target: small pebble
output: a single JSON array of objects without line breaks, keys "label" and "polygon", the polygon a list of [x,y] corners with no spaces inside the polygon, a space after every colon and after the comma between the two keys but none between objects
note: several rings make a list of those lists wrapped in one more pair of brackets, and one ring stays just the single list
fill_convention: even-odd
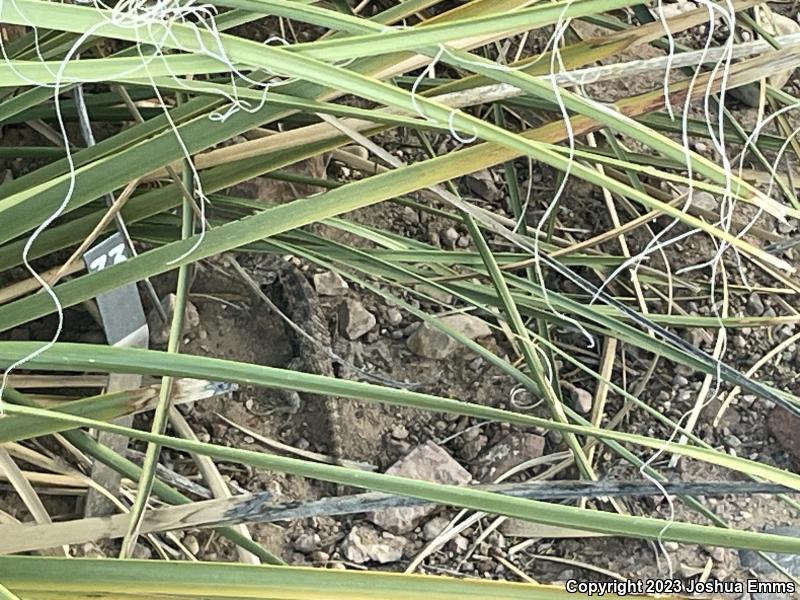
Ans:
[{"label": "small pebble", "polygon": [[759,295],[754,292],[749,295],[747,302],[747,308],[748,314],[758,316],[764,314],[765,307]]},{"label": "small pebble", "polygon": [[393,438],[399,440],[403,440],[407,438],[409,434],[408,430],[402,425],[394,427],[391,434]]},{"label": "small pebble", "polygon": [[457,535],[451,540],[451,544],[453,548],[459,552],[463,552],[466,551],[470,544],[469,540],[465,537],[461,535]]},{"label": "small pebble", "polygon": [[403,316],[400,310],[395,307],[389,307],[386,312],[386,321],[388,325],[394,326],[398,325],[403,321]]},{"label": "small pebble", "polygon": [[320,536],[316,533],[304,532],[298,536],[294,542],[293,546],[295,550],[304,554],[308,554],[316,550],[320,543]]},{"label": "small pebble", "polygon": [[200,550],[200,546],[197,538],[193,535],[189,534],[182,539],[182,543],[184,546],[192,555],[197,556]]},{"label": "small pebble", "polygon": [[325,563],[330,560],[330,555],[326,552],[319,550],[317,550],[310,553],[309,557],[313,562],[318,563]]},{"label": "small pebble", "polygon": [[473,428],[466,429],[462,435],[462,439],[465,441],[471,441],[479,437],[481,433],[481,427],[471,427]]},{"label": "small pebble", "polygon": [[449,524],[449,520],[446,517],[438,516],[431,519],[424,524],[422,528],[422,536],[425,541],[430,541],[437,537],[445,528]]},{"label": "small pebble", "polygon": [[483,358],[479,357],[478,357],[469,362],[469,366],[470,370],[475,371],[476,371],[483,366],[484,362]]}]

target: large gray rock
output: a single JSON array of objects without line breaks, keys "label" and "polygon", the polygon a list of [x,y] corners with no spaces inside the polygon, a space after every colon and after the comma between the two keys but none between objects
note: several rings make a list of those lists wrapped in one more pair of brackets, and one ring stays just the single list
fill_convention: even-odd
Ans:
[{"label": "large gray rock", "polygon": [[[430,441],[416,447],[404,457],[387,469],[386,474],[400,476],[420,480],[453,485],[465,485],[471,481],[471,475],[441,447]],[[394,508],[375,512],[368,515],[368,519],[383,529],[396,533],[405,533],[411,531],[421,519],[431,513],[436,508],[432,506]]]},{"label": "large gray rock", "polygon": [[[759,579],[766,578],[785,581],[785,577],[776,570],[772,565],[762,558],[756,552],[742,549],[739,553],[740,562],[743,567],[751,569],[759,575]],[[784,568],[794,578],[800,577],[800,555],[790,554],[765,553],[772,559]],[[793,537],[800,537],[800,528],[787,526],[764,529],[764,532]],[[784,594],[776,594],[768,592],[753,592],[751,596],[752,600],[782,600],[790,596]]]},{"label": "large gray rock", "polygon": [[398,537],[386,532],[380,533],[373,528],[361,525],[357,525],[352,528],[342,545],[342,549],[345,557],[354,563],[361,564],[368,562],[377,562],[382,564],[396,562],[402,558],[404,549],[407,542],[404,538]]},{"label": "large gray rock", "polygon": [[353,300],[348,300],[339,305],[339,320],[342,333],[350,340],[356,340],[371,330],[376,325],[377,321],[376,317],[365,308],[360,302]]}]

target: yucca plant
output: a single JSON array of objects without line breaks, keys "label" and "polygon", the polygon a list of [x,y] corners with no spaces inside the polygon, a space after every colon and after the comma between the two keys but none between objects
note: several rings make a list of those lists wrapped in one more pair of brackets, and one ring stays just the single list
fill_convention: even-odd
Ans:
[{"label": "yucca plant", "polygon": [[[763,226],[765,219],[785,223],[800,216],[792,172],[774,167],[798,152],[791,119],[796,100],[774,77],[800,63],[795,37],[781,37],[758,0],[709,1],[695,10],[631,0],[427,0],[381,1],[229,0],[210,2],[118,2],[0,1],[0,113],[8,175],[0,187],[0,360],[5,368],[0,426],[0,471],[30,516],[21,522],[0,511],[0,598],[568,598],[565,587],[540,583],[504,558],[508,581],[290,566],[246,524],[314,515],[309,498],[252,509],[258,496],[233,495],[218,466],[231,464],[340,485],[339,491],[370,491],[369,502],[422,502],[575,531],[651,541],[799,554],[800,539],[728,524],[705,500],[710,488],[678,485],[659,456],[739,475],[742,493],[768,492],[794,512],[800,476],[756,456],[747,458],[713,446],[695,426],[710,402],[722,398],[718,417],[740,392],[792,416],[800,414],[799,398],[726,360],[727,330],[795,326],[792,240]],[[335,274],[363,294],[463,347],[517,391],[542,402],[536,411],[485,398],[449,397],[370,372],[309,372],[184,351],[185,314],[197,269],[216,269],[250,289],[266,313],[272,303],[249,272],[268,256],[291,257],[300,264]],[[199,438],[177,406],[203,403],[233,385],[299,392],[306,404],[375,403],[390,407],[552,433],[553,467],[535,478],[566,477],[582,487],[571,496],[542,496],[542,488],[443,485],[364,469],[356,457],[248,449],[220,437]],[[63,339],[98,316],[94,300],[138,283],[146,305],[158,312],[158,290],[175,292],[164,351]],[[246,564],[215,562],[169,538],[162,557],[188,560],[134,559],[139,538],[157,541],[178,530],[214,529]],[[624,465],[647,495],[667,495],[680,511],[631,514],[604,483],[611,464]],[[52,513],[46,487],[76,487],[113,498],[119,513],[102,519]],[[680,412],[646,389],[660,365],[672,365],[704,381]],[[392,227],[391,217],[403,209],[458,230],[444,245]],[[163,448],[190,456],[212,498],[199,497],[196,484],[159,464]],[[787,315],[744,316],[733,308],[753,291],[778,295]],[[133,241],[127,260],[104,254],[100,268],[85,253],[114,232]],[[467,312],[500,341],[487,345],[439,316]],[[730,90],[755,92],[759,126],[745,126]],[[251,182],[280,181],[292,198],[249,197],[241,191]],[[676,244],[692,235],[711,241],[672,270]],[[93,463],[125,478],[123,495],[89,476]],[[569,398],[576,375],[592,405],[582,413]],[[756,362],[755,371],[788,348],[797,336],[788,336]],[[340,514],[367,512],[367,496],[350,495]],[[113,539],[105,558],[87,558],[84,544]],[[390,217],[365,223],[357,211],[378,205]],[[31,393],[41,381],[63,389],[63,397]],[[594,96],[596,82],[616,89],[612,103]],[[109,385],[107,374],[132,374],[134,385]],[[650,61],[630,58],[644,47],[665,53]],[[128,440],[146,451],[138,462],[124,452]],[[331,162],[340,167],[306,172],[294,167]],[[579,207],[597,219],[570,222]],[[641,93],[626,84],[640,77],[649,82]],[[711,307],[703,313],[686,309],[692,303]],[[312,323],[296,322],[302,336]]]}]

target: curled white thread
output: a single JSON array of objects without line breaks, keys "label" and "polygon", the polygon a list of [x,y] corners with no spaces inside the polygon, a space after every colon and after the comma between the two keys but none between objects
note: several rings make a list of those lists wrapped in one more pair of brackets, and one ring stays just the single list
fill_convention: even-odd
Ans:
[{"label": "curled white thread", "polygon": [[[36,56],[54,81],[36,81],[21,72],[10,58],[0,36],[0,53],[7,66],[23,81],[33,86],[53,88],[57,121],[65,148],[68,169],[67,190],[59,206],[34,230],[23,248],[22,260],[24,265],[54,303],[58,320],[55,334],[44,345],[12,364],[4,371],[0,388],[0,415],[3,409],[2,400],[10,373],[49,349],[57,342],[63,329],[64,321],[63,307],[54,290],[30,264],[29,256],[31,248],[40,235],[64,212],[74,193],[76,182],[75,166],[59,100],[63,85],[67,83],[83,83],[108,79],[74,78],[65,76],[65,70],[82,45],[99,29],[108,24],[135,31],[135,44],[141,63],[114,76],[118,78],[144,68],[170,128],[174,134],[191,172],[195,193],[200,201],[200,218],[201,230],[192,248],[167,264],[181,262],[202,244],[206,230],[205,208],[208,200],[203,191],[199,175],[191,160],[190,154],[171,115],[149,67],[154,60],[161,59],[172,79],[182,88],[188,89],[183,80],[172,71],[164,53],[166,42],[179,49],[186,50],[173,34],[172,26],[178,23],[191,27],[202,54],[216,59],[223,63],[231,76],[231,93],[219,88],[202,88],[204,92],[218,95],[230,101],[231,105],[223,112],[218,111],[209,115],[210,120],[223,121],[240,110],[255,112],[263,108],[271,83],[257,82],[239,71],[225,52],[220,33],[214,20],[216,8],[211,4],[200,5],[190,2],[180,5],[171,0],[158,0],[152,4],[144,0],[124,0],[110,7],[101,0],[92,0],[81,2],[97,10],[102,19],[81,35],[68,51],[55,73],[50,69],[41,52],[38,30],[19,9],[14,0],[10,0],[24,21],[28,22],[33,31]],[[260,101],[254,105],[248,99],[239,99],[236,78],[263,91]],[[217,48],[209,48],[200,31],[209,33]],[[145,55],[143,48],[145,44],[153,49],[151,54]],[[266,43],[277,40],[287,43],[284,39],[272,37]]]},{"label": "curled white thread", "polygon": [[[713,38],[714,18],[713,9],[720,9],[706,1],[705,4],[709,14],[709,27],[701,59],[690,81],[683,107],[681,123],[681,139],[686,164],[688,189],[685,202],[681,208],[681,212],[686,212],[692,203],[694,192],[694,170],[689,147],[689,138],[688,125],[692,94],[701,73],[701,66],[704,62]],[[680,240],[695,234],[701,230],[695,228],[674,238],[661,241],[666,235],[680,223],[679,218],[675,218],[654,236],[641,252],[622,262],[600,285],[590,301],[590,305],[595,303],[607,286],[622,272],[633,266],[634,272],[638,272],[639,265],[648,258],[651,253],[657,250],[663,250]],[[609,111],[610,109],[599,103],[594,103],[600,110]],[[717,62],[722,61],[722,56]]]},{"label": "curled white thread", "polygon": [[410,101],[415,112],[423,119],[429,121],[433,120],[427,115],[426,115],[419,105],[417,99],[418,88],[422,81],[427,77],[431,77],[434,72],[434,68],[436,64],[440,59],[444,51],[444,46],[440,45],[436,54],[430,62],[417,77],[412,85],[410,92]]},{"label": "curled white thread", "polygon": [[[543,227],[564,191],[574,162],[575,148],[574,134],[568,112],[564,103],[555,73],[555,63],[559,63],[559,74],[565,74],[566,70],[560,52],[560,43],[572,20],[565,17],[574,0],[569,0],[559,15],[553,32],[542,51],[535,60],[513,67],[502,64],[473,61],[454,55],[442,45],[436,59],[441,58],[442,49],[459,64],[474,65],[503,72],[512,72],[530,68],[545,56],[550,48],[550,80],[556,102],[559,107],[565,126],[569,143],[569,157],[564,176],[545,212],[535,230],[533,251],[534,263],[537,280],[544,302],[553,315],[569,323],[579,331],[587,341],[587,348],[594,348],[596,343],[593,337],[579,321],[561,312],[553,305],[545,282],[540,259],[540,244]],[[524,223],[524,210],[515,224],[514,232]],[[526,210],[531,195],[532,187],[529,183],[525,206]],[[532,174],[532,162],[529,155],[529,170]],[[532,250],[515,243],[519,247],[527,252]]]},{"label": "curled white thread", "polygon": [[[763,129],[776,118],[787,112],[800,108],[800,102],[784,107],[758,122],[753,130],[746,140],[739,159],[738,175],[741,180],[744,169],[744,161],[751,148],[755,147]],[[790,143],[798,134],[797,128],[787,138],[780,148],[772,165],[766,165],[770,175],[768,189],[765,196],[771,197],[775,181],[778,176],[777,167]],[[763,207],[759,206],[755,214],[734,237],[741,239],[755,224],[764,211]],[[733,247],[737,264],[737,268],[743,283],[748,289],[752,289],[742,263],[740,254],[737,248]],[[721,243],[721,252],[731,244],[724,240]]]},{"label": "curled white thread", "polygon": [[[710,124],[711,116],[710,104],[711,90],[720,62],[716,64],[708,81],[704,98],[704,112],[711,141],[721,158],[725,176],[725,186],[723,196],[720,201],[720,229],[729,234],[736,202],[733,196],[732,187],[731,164],[726,152],[724,126],[724,103],[732,58],[735,11],[732,5],[728,2],[728,12],[724,15],[727,19],[730,32],[724,47],[724,66],[721,80],[718,116],[718,138]],[[713,307],[714,301],[714,286],[716,270],[727,246],[723,240],[714,256],[708,261],[699,265],[686,267],[680,270],[675,274],[681,274],[708,266],[712,268],[711,279],[711,301]],[[698,0],[705,3],[709,0]]]},{"label": "curled white thread", "polygon": [[657,13],[661,24],[663,28],[668,41],[668,52],[663,81],[663,93],[665,106],[670,120],[674,121],[675,117],[673,109],[671,104],[669,87],[670,79],[670,75],[672,68],[672,62],[676,52],[674,36],[670,28],[664,12],[663,0],[658,0],[657,7]]},{"label": "curled white thread", "polygon": [[560,43],[572,20],[566,17],[566,13],[572,4],[570,0],[564,7],[558,18],[552,38],[553,46],[551,52],[549,68],[550,80],[554,97],[558,106],[567,133],[568,147],[568,162],[559,186],[542,215],[535,229],[534,242],[534,264],[538,282],[543,299],[554,315],[565,320],[577,328],[586,340],[586,347],[590,349],[595,348],[595,340],[581,323],[575,319],[558,311],[551,302],[545,281],[540,258],[540,244],[543,230],[566,188],[575,158],[575,138],[570,117],[563,100],[560,88],[555,76],[557,62],[560,75],[567,72],[560,53]]},{"label": "curled white thread", "polygon": [[[93,35],[98,27],[94,27],[83,33],[71,47],[61,62],[55,75],[54,94],[54,101],[57,120],[64,145],[69,172],[67,189],[61,202],[51,214],[38,226],[27,240],[23,248],[22,259],[24,265],[28,271],[54,303],[57,315],[57,325],[55,333],[50,340],[24,357],[16,361],[4,370],[2,380],[0,384],[0,415],[4,414],[3,397],[7,386],[10,373],[53,347],[59,338],[63,328],[64,320],[63,307],[56,293],[49,284],[30,263],[29,256],[31,248],[41,234],[45,230],[61,215],[68,205],[74,192],[76,180],[74,163],[70,147],[70,143],[62,113],[59,98],[59,92],[61,84],[61,77],[67,65],[83,43]],[[0,2],[0,13],[3,6]],[[3,48],[3,56],[7,55]]]},{"label": "curled white thread", "polygon": [[[184,25],[189,24],[201,53],[224,63],[231,78],[233,93],[217,88],[203,88],[203,90],[223,97],[231,103],[226,110],[212,112],[208,118],[213,121],[222,122],[240,110],[251,113],[258,112],[265,104],[271,84],[253,80],[238,69],[226,54],[219,30],[214,20],[216,9],[210,5],[193,6],[189,4],[178,6],[161,3],[149,10],[142,0],[133,0],[120,6],[130,9],[122,11],[119,4],[112,13],[111,19],[103,18],[118,26],[130,26],[136,34],[136,46],[145,66],[148,78],[159,103],[162,108],[169,127],[175,136],[192,177],[194,192],[199,201],[199,211],[200,231],[193,245],[185,252],[166,264],[171,265],[182,262],[202,245],[207,229],[205,213],[209,201],[203,190],[199,174],[191,159],[190,153],[166,105],[142,51],[144,43],[155,47],[155,55],[161,56],[169,71],[169,66],[163,54],[164,43],[169,37],[172,46],[182,50],[194,50],[184,47],[172,33],[171,25],[179,21]],[[236,77],[261,91],[260,101],[253,106],[249,100],[238,98]],[[172,73],[171,77],[181,88],[194,91],[184,84],[183,80]],[[200,31],[210,34],[215,47],[208,47]],[[141,24],[148,33],[148,39],[141,38]],[[287,43],[283,38],[272,36],[266,43],[276,40]],[[155,31],[161,28],[162,38],[158,39]],[[190,15],[195,21],[186,20]]]},{"label": "curled white thread", "polygon": [[[726,150],[724,128],[724,102],[731,65],[735,26],[735,11],[729,0],[726,2],[727,12],[713,5],[707,0],[698,0],[707,8],[709,15],[709,30],[704,49],[704,54],[709,49],[715,23],[713,10],[720,9],[722,13],[722,18],[727,21],[729,33],[724,46],[723,54],[714,66],[709,77],[704,96],[704,115],[711,141],[721,158],[725,175],[725,186],[723,196],[720,202],[720,223],[724,232],[729,231],[734,205],[732,201],[732,180],[730,163]],[[656,479],[645,472],[647,467],[658,458],[675,439],[683,422],[698,408],[691,408],[683,414],[674,427],[670,435],[651,457],[643,463],[639,470],[641,475],[659,488],[668,504],[669,516],[665,525],[657,536],[658,546],[667,561],[669,579],[674,575],[672,561],[663,543],[663,537],[675,521],[674,504],[671,497]],[[721,386],[721,369],[722,359],[727,348],[727,332],[714,300],[715,292],[716,272],[723,254],[718,251],[707,264],[711,266],[710,285],[710,296],[711,306],[719,325],[720,345],[719,357],[715,359],[714,390],[699,410],[703,408],[716,397]],[[693,190],[692,183],[691,161],[688,149],[688,110],[690,91],[685,103],[682,121],[682,132],[690,185],[684,212],[691,203]],[[711,125],[711,112],[710,107],[711,89],[721,65],[723,70],[720,86],[720,94],[718,116],[718,137]],[[692,86],[700,69],[699,65],[692,80]],[[713,244],[717,246],[716,238],[709,236]],[[676,224],[677,218],[670,224],[670,228]],[[678,274],[686,270],[681,269]]]},{"label": "curled white thread", "polygon": [[[574,135],[568,113],[561,96],[561,92],[554,74],[556,59],[559,63],[561,72],[566,72],[560,53],[559,44],[571,21],[565,18],[573,0],[569,0],[561,12],[554,29],[543,50],[535,60],[513,67],[502,64],[473,61],[456,56],[441,44],[434,61],[438,61],[444,51],[457,63],[505,72],[519,71],[533,66],[546,55],[548,48],[552,47],[550,59],[550,81],[553,87],[553,92],[565,123],[567,130],[570,147],[569,159],[565,175],[550,204],[535,230],[533,254],[538,283],[545,303],[553,314],[574,326],[586,339],[588,348],[594,348],[595,340],[580,322],[556,309],[550,299],[541,266],[540,257],[540,239],[543,227],[566,186],[574,159]],[[414,95],[421,79],[419,77],[412,89],[412,104],[416,107]],[[524,221],[524,211],[515,225],[515,232]],[[450,117],[450,129],[453,134],[453,112]],[[529,185],[525,208],[530,198],[531,186]],[[519,247],[529,253],[529,249],[515,243]],[[418,114],[424,118],[425,115],[417,109]],[[532,162],[529,169],[532,173]]]},{"label": "curled white thread", "polygon": [[456,130],[454,124],[454,120],[457,113],[457,110],[452,110],[449,115],[448,120],[448,125],[449,131],[452,137],[461,143],[465,144],[469,144],[473,142],[478,138],[477,134],[473,134],[471,137],[467,138],[462,137]]},{"label": "curled white thread", "polygon": [[[688,116],[692,94],[700,73],[700,68],[710,48],[714,29],[714,10],[723,10],[706,0],[701,0],[708,10],[709,16],[709,27],[701,59],[690,81],[687,95],[684,103],[681,126],[682,142],[688,174],[688,187],[687,198],[681,210],[685,212],[691,204],[694,192],[692,163],[688,137]],[[632,266],[635,273],[651,253],[657,250],[661,252],[668,246],[681,239],[697,233],[700,229],[694,229],[666,241],[660,240],[681,221],[675,217],[667,226],[650,240],[642,252],[626,260],[603,281],[591,299],[590,304],[596,302],[603,290],[622,272]],[[723,18],[728,17],[730,30],[724,53],[716,62],[708,83],[704,107],[707,126],[716,150],[723,156],[723,164],[729,164],[724,143],[724,133],[720,133],[719,137],[715,136],[711,126],[709,103],[710,87],[713,83],[717,70],[723,65],[723,76],[721,84],[723,102],[730,65],[734,26],[732,19],[733,13],[729,6],[729,12],[723,12]],[[663,537],[674,521],[674,506],[670,496],[659,482],[644,471],[656,458],[662,454],[677,434],[680,424],[680,420],[671,435],[649,460],[641,466],[640,473],[661,491],[670,508],[669,519],[657,537],[658,547],[666,559],[670,578],[673,572],[672,562],[663,544]],[[730,196],[731,181],[730,168],[725,169],[725,199]],[[719,389],[721,362],[718,358],[715,362],[717,389]],[[722,216],[722,226],[729,222],[729,213]],[[668,73],[665,73],[665,90],[668,89]],[[720,110],[720,131],[723,126],[722,115],[724,111]],[[610,110],[599,103],[594,103],[602,110]],[[715,313],[721,325],[721,319],[714,306]],[[712,272],[716,271],[717,261],[712,266]],[[713,303],[713,273],[712,275],[712,305]],[[726,338],[722,338],[722,346],[724,349]],[[668,96],[665,95],[665,103],[669,105]]]}]

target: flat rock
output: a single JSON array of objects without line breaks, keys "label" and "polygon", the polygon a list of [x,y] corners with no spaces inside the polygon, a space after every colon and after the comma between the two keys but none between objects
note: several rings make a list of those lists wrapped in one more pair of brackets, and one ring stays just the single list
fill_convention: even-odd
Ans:
[{"label": "flat rock", "polygon": [[328,271],[327,272],[317,273],[313,275],[313,281],[315,289],[319,295],[334,296],[338,296],[345,295],[349,288],[347,282],[338,274],[334,272]]},{"label": "flat rock", "polygon": [[386,532],[381,533],[370,527],[362,525],[357,525],[352,528],[342,544],[342,549],[345,557],[354,563],[361,564],[368,562],[387,563],[395,562],[401,559],[407,542],[404,538],[398,537]]},{"label": "flat rock", "polygon": [[[460,344],[447,334],[437,328],[432,323],[424,322],[408,337],[407,344],[409,349],[416,354],[425,358],[438,359],[447,358]],[[439,322],[455,330],[471,340],[490,336],[493,330],[481,319],[472,315],[461,313],[440,317]]]},{"label": "flat rock", "polygon": [[716,198],[711,193],[700,190],[693,190],[691,205],[703,210],[715,213],[718,209],[718,203]]},{"label": "flat rock", "polygon": [[500,199],[503,194],[496,184],[492,173],[487,168],[468,175],[465,179],[467,186],[472,193],[481,198],[492,201]]},{"label": "flat rock", "polygon": [[421,293],[426,295],[438,303],[448,305],[452,304],[453,300],[453,296],[449,293],[434,286],[421,284],[414,286],[414,289]]},{"label": "flat rock", "polygon": [[356,340],[371,330],[376,325],[377,321],[376,317],[365,308],[360,302],[351,299],[344,302],[339,305],[339,318],[341,331],[349,340]]},{"label": "flat rock", "polygon": [[[162,306],[167,315],[167,323],[163,321],[156,309],[151,310],[147,317],[151,343],[155,345],[163,345],[168,342],[172,319],[174,315],[176,306],[177,299],[176,295],[171,293],[164,297],[161,301]],[[200,318],[199,313],[194,304],[187,300],[184,315],[184,324],[183,331],[185,335],[196,330],[200,324]]]},{"label": "flat rock", "polygon": [[422,357],[436,360],[445,358],[451,354],[459,345],[457,341],[442,331],[423,321],[413,332],[407,339],[407,347],[415,354]]},{"label": "flat rock", "polygon": [[443,324],[454,329],[466,337],[472,340],[492,335],[492,330],[482,319],[465,313],[444,316],[439,319]]},{"label": "flat rock", "polygon": [[[442,448],[430,440],[414,448],[404,457],[387,469],[386,474],[400,476],[425,481],[454,485],[464,485],[470,482],[472,478],[469,472],[465,469]],[[436,509],[432,506],[423,506],[419,507],[394,508],[376,512],[369,514],[367,518],[383,529],[396,533],[405,533],[411,531],[421,519]]]},{"label": "flat rock", "polygon": [[479,458],[478,462],[482,470],[480,480],[485,481],[494,480],[497,476],[501,475],[516,466],[528,460],[542,456],[545,445],[545,438],[533,433],[518,432],[509,434],[490,448]]}]

